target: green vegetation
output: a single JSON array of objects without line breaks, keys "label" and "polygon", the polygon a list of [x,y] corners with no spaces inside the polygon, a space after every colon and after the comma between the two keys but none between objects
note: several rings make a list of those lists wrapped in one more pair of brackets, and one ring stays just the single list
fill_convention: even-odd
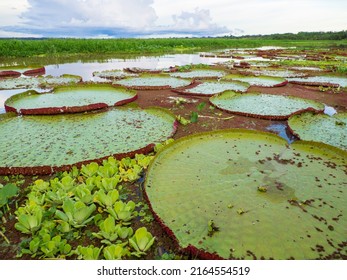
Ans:
[{"label": "green vegetation", "polygon": [[255,38],[264,39],[285,40],[346,40],[347,38],[347,30],[343,30],[345,31],[333,32],[332,31],[326,32],[298,32],[297,34],[289,33],[280,34],[262,35],[246,36],[242,36],[242,38]]},{"label": "green vegetation", "polygon": [[[15,224],[15,229],[27,236],[20,245],[19,257],[26,255],[38,259],[54,258],[101,259],[121,259],[145,256],[156,240],[143,224],[133,229],[134,223],[138,224],[137,218],[141,218],[148,209],[144,207],[142,203],[136,203],[132,200],[127,199],[127,182],[134,183],[141,175],[147,167],[153,156],[145,156],[138,153],[135,158],[124,158],[119,161],[112,157],[104,160],[100,166],[96,162],[85,165],[80,169],[74,168],[69,172],[59,173],[48,181],[40,179],[33,182],[28,188],[28,192],[24,203],[17,207],[15,213],[17,220]],[[116,178],[111,191],[105,192],[102,181]],[[88,246],[83,246],[75,240],[87,240]],[[130,181],[128,175],[132,173],[137,173]],[[104,173],[105,169],[113,169],[112,173]],[[81,190],[84,190],[84,195],[81,195]]]},{"label": "green vegetation", "polygon": [[225,38],[181,38],[159,39],[46,39],[0,39],[0,57],[7,58],[14,57],[51,56],[63,56],[77,54],[115,54],[140,54],[171,53],[176,52],[206,51],[214,49],[237,48],[249,48],[273,45],[279,46],[316,47],[326,47],[331,46],[340,47],[347,46],[347,40],[345,37],[340,40],[312,40],[284,38],[280,40],[276,39],[269,39],[265,37],[247,38],[223,37]]}]

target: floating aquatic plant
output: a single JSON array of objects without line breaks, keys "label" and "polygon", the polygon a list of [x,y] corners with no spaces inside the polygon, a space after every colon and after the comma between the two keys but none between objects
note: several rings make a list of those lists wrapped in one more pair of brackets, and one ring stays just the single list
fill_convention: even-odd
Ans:
[{"label": "floating aquatic plant", "polygon": [[103,71],[93,72],[93,76],[108,79],[113,80],[122,79],[128,77],[136,77],[139,75],[137,74],[131,73],[121,70],[105,70]]},{"label": "floating aquatic plant", "polygon": [[168,75],[156,75],[144,74],[138,77],[132,77],[120,80],[114,83],[126,87],[133,89],[167,89],[187,86],[192,83],[190,80],[171,77]]},{"label": "floating aquatic plant", "polygon": [[329,86],[335,85],[338,87],[347,87],[347,77],[343,76],[329,76],[323,75],[321,76],[304,77],[298,78],[289,78],[288,80],[292,83],[307,85],[320,86],[330,85]]},{"label": "floating aquatic plant", "polygon": [[256,131],[235,129],[202,133],[182,138],[168,145],[157,154],[148,170],[145,183],[145,192],[151,208],[156,218],[182,249],[204,258],[247,259],[346,259],[346,234],[347,220],[343,218],[347,215],[346,202],[347,197],[346,182],[347,152],[331,146],[312,142],[297,141],[290,145],[283,139],[273,134]]},{"label": "floating aquatic plant", "polygon": [[0,89],[16,89],[37,88],[41,88],[54,87],[60,85],[74,84],[79,82],[83,79],[79,76],[71,75],[62,75],[58,77],[48,76],[43,77],[41,76],[37,77],[23,78],[25,77],[14,78],[0,79]]},{"label": "floating aquatic plant", "polygon": [[31,174],[48,173],[68,169],[73,165],[105,158],[113,154],[119,158],[141,152],[148,152],[154,147],[154,143],[161,142],[172,136],[176,129],[176,123],[175,116],[163,109],[157,108],[150,108],[145,110],[125,108],[119,108],[103,112],[98,112],[86,114],[74,114],[50,116],[15,116],[11,114],[0,115],[0,155],[0,174],[7,174],[22,173]]},{"label": "floating aquatic plant", "polygon": [[59,87],[55,88],[52,92],[46,93],[39,93],[32,90],[12,96],[4,102],[6,111],[12,111],[23,114],[56,114],[60,113],[73,112],[73,113],[98,109],[116,105],[122,105],[136,99],[137,95],[135,91],[126,90],[120,87],[116,87],[109,85],[87,84],[78,85]]},{"label": "floating aquatic plant", "polygon": [[250,76],[233,74],[229,74],[222,79],[227,80],[233,80],[245,82],[250,84],[251,85],[265,87],[277,87],[286,85],[289,82],[284,78],[279,77],[263,76]]},{"label": "floating aquatic plant", "polygon": [[175,72],[170,74],[170,76],[175,77],[182,78],[195,79],[200,78],[198,79],[209,78],[220,78],[226,75],[226,72],[220,70],[206,69],[195,69],[185,72]]},{"label": "floating aquatic plant", "polygon": [[335,146],[345,150],[347,150],[347,113],[341,113],[330,116],[323,114],[315,114],[308,112],[302,114],[293,116],[288,119],[288,123],[289,127],[294,134],[303,140],[316,141],[321,142]]},{"label": "floating aquatic plant", "polygon": [[194,87],[188,89],[178,90],[172,90],[174,91],[183,94],[192,95],[205,96],[209,96],[229,90],[233,90],[239,92],[245,92],[249,88],[249,84],[247,83],[242,82],[238,81],[205,81],[203,82],[198,84]]},{"label": "floating aquatic plant", "polygon": [[231,91],[226,91],[226,92],[216,95],[210,98],[210,102],[215,106],[229,112],[243,115],[263,118],[268,119],[286,119],[295,113],[308,110],[320,112],[323,112],[324,108],[323,104],[312,100],[289,96],[276,95],[257,93],[252,93],[242,94]]}]

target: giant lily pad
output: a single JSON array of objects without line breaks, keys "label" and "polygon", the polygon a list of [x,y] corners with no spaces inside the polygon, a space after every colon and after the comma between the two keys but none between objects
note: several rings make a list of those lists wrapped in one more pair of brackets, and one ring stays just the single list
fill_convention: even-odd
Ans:
[{"label": "giant lily pad", "polygon": [[225,92],[210,98],[210,102],[215,106],[226,111],[247,116],[258,117],[268,119],[286,119],[292,115],[292,114],[304,111],[309,111],[324,112],[324,105],[318,102],[311,100],[290,96],[274,95],[258,93],[252,93],[242,94],[231,91],[227,91]]},{"label": "giant lily pad", "polygon": [[151,89],[167,89],[187,86],[192,83],[191,82],[190,80],[182,79],[171,77],[167,75],[155,75],[145,74],[138,77],[132,77],[117,81],[115,84],[118,85],[124,86],[128,88],[135,89],[144,89],[142,90]]},{"label": "giant lily pad", "polygon": [[331,116],[323,114],[315,114],[308,112],[302,114],[293,116],[288,119],[288,123],[289,127],[293,133],[301,139],[305,140],[316,141],[322,142],[328,144],[347,150],[347,113],[341,113]]},{"label": "giant lily pad", "polygon": [[170,74],[170,76],[174,77],[185,78],[195,79],[212,78],[220,78],[226,75],[226,72],[220,70],[204,69],[195,69],[190,71],[184,72],[175,72]]},{"label": "giant lily pad", "polygon": [[226,76],[222,79],[229,80],[235,80],[249,83],[251,85],[265,87],[277,87],[286,85],[289,82],[285,79],[280,77],[262,76],[249,76],[233,74],[231,74]]},{"label": "giant lily pad", "polygon": [[297,78],[289,78],[288,80],[292,83],[300,84],[304,85],[323,86],[327,85],[328,86],[332,86],[336,85],[338,87],[347,87],[347,77],[339,76],[325,76],[324,75],[320,76],[305,77]]},{"label": "giant lily pad", "polygon": [[143,110],[118,107],[106,112],[98,112],[86,114],[70,114],[50,116],[14,116],[9,113],[0,116],[0,174],[46,174],[57,171],[69,169],[73,165],[79,165],[90,161],[99,160],[112,155],[119,158],[139,152],[149,152],[153,147],[153,143],[164,141],[174,133],[176,129],[175,117],[164,109],[154,108]]},{"label": "giant lily pad", "polygon": [[72,84],[80,82],[83,79],[79,76],[71,75],[62,75],[58,77],[48,76],[43,77],[41,76],[37,77],[23,78],[25,77],[14,78],[0,79],[0,89],[15,89],[38,88],[43,88],[52,87],[60,85]]},{"label": "giant lily pad", "polygon": [[263,76],[261,75],[276,77],[288,78],[301,77],[306,76],[307,74],[297,71],[290,70],[284,69],[279,69],[265,68],[263,69],[255,69],[242,71],[242,73],[255,75],[258,76]]},{"label": "giant lily pad", "polygon": [[156,218],[182,249],[204,258],[246,259],[345,259],[347,255],[346,247],[347,209],[346,205],[347,195],[346,183],[347,161],[347,153],[331,146],[313,142],[297,141],[290,145],[283,139],[273,134],[257,131],[233,129],[235,130],[217,131],[193,135],[180,139],[169,145],[158,153],[149,167],[145,183],[145,191],[152,210]]},{"label": "giant lily pad", "polygon": [[138,98],[136,92],[119,87],[114,87],[110,85],[85,84],[83,85],[78,85],[55,88],[51,93],[39,93],[35,91],[29,91],[15,95],[5,101],[5,107],[7,111],[12,111],[23,114],[53,114],[71,112],[79,112],[103,108],[110,106],[122,105]]},{"label": "giant lily pad", "polygon": [[109,70],[99,71],[93,72],[93,76],[108,79],[113,80],[122,79],[128,77],[136,77],[139,75],[137,74],[131,73],[115,69],[117,70]]},{"label": "giant lily pad", "polygon": [[188,89],[178,90],[172,90],[174,91],[183,94],[191,95],[204,96],[209,96],[229,90],[233,90],[239,92],[246,92],[249,87],[249,84],[247,83],[242,82],[238,81],[205,81],[201,83],[199,83],[194,87]]}]

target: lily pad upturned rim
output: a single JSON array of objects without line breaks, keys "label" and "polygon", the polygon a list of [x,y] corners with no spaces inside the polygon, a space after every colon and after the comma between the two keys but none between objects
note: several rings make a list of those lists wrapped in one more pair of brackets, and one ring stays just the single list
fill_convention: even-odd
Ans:
[{"label": "lily pad upturned rim", "polygon": [[[315,146],[318,148],[326,149],[332,154],[336,154],[347,158],[347,151],[342,150],[338,148],[321,142],[298,140],[289,145],[283,138],[277,135],[270,132],[261,131],[255,130],[251,130],[239,128],[231,128],[233,129],[215,130],[216,131],[202,132],[183,137],[167,145],[161,150],[156,154],[154,158],[149,165],[147,170],[147,174],[148,174],[155,164],[155,160],[161,156],[161,154],[166,152],[170,147],[175,145],[180,142],[187,141],[187,139],[197,138],[207,136],[211,134],[237,133],[247,133],[272,137],[274,141],[277,141],[285,146]],[[160,225],[163,229],[172,239],[177,247],[181,249],[182,251],[202,259],[215,260],[222,260],[226,259],[222,257],[215,252],[209,252],[203,249],[200,249],[190,243],[187,247],[182,248],[178,239],[173,231],[161,218],[154,210],[151,202],[146,191],[147,187],[148,176],[147,175],[144,183],[144,197],[148,204],[149,208],[155,219]]]},{"label": "lily pad upturned rim", "polygon": [[254,78],[279,80],[279,82],[280,83],[269,86],[265,85],[251,84],[253,86],[262,87],[267,88],[280,87],[284,86],[288,84],[288,80],[286,78],[269,76],[267,75],[260,75],[256,76],[250,75],[232,74],[226,75],[228,76],[223,77],[223,80],[234,80],[246,82],[248,81],[243,81],[242,78],[250,78],[254,77]]},{"label": "lily pad upturned rim", "polygon": [[[210,104],[221,110],[226,112],[244,116],[258,118],[272,120],[286,120],[290,117],[294,115],[300,114],[304,112],[324,113],[324,105],[322,104],[323,108],[319,110],[310,107],[300,110],[299,110],[287,115],[263,115],[255,114],[239,111],[234,111],[223,108],[213,103],[213,98],[217,98],[221,95],[229,93],[234,93],[240,96],[245,95],[262,95],[277,96],[281,96],[283,95],[268,94],[255,92],[251,92],[243,93],[243,94],[233,91],[225,91],[225,92],[217,94],[209,98],[209,100]],[[304,99],[299,97],[291,96],[283,96],[285,97],[291,99],[289,98],[296,99]],[[316,101],[310,100],[314,102]]]},{"label": "lily pad upturned rim", "polygon": [[96,110],[111,107],[105,103],[95,103],[86,105],[76,106],[47,107],[38,108],[22,109],[18,109],[8,104],[14,101],[28,96],[35,95],[41,95],[55,93],[55,91],[63,90],[68,89],[81,89],[89,87],[100,88],[104,87],[108,87],[111,89],[126,91],[133,94],[133,96],[126,98],[115,103],[113,106],[119,106],[135,101],[138,97],[137,93],[123,87],[100,83],[96,84],[83,83],[83,84],[62,86],[58,86],[47,92],[41,93],[34,90],[30,90],[14,95],[10,97],[5,101],[4,105],[6,112],[14,112],[18,114],[27,115],[48,115],[70,113],[76,113]]},{"label": "lily pad upturned rim", "polygon": [[[193,89],[197,86],[204,83],[205,82],[213,82],[217,83],[217,80],[208,78],[206,79],[194,79],[192,83],[188,86],[172,89],[170,90],[172,91],[179,94],[189,96],[209,97],[215,96],[215,95],[223,93],[227,91],[230,91],[230,89],[228,89],[218,93],[205,94],[196,92],[189,92],[185,90],[189,89]],[[250,86],[249,83],[241,81],[222,80],[219,82],[224,83],[228,83],[236,82],[240,84],[242,84],[248,87],[247,90]],[[240,92],[235,90],[234,90],[236,92]]]},{"label": "lily pad upturned rim", "polygon": [[[137,154],[147,154],[153,151],[156,143],[150,143],[143,147],[129,152],[111,154],[100,158],[93,159],[80,161],[72,164],[68,164],[57,166],[46,165],[38,166],[29,166],[31,167],[22,166],[4,167],[0,166],[0,175],[19,175],[17,174],[26,175],[47,175],[59,172],[69,171],[74,165],[79,168],[83,165],[88,164],[92,162],[102,163],[102,161],[110,157],[113,157],[119,160],[126,157],[133,157]],[[171,118],[173,121],[172,130],[168,136],[167,134],[168,139],[172,137],[176,132],[179,124],[174,115],[167,109],[161,107],[155,106],[149,107],[145,109],[134,107],[135,108],[125,106],[122,110],[130,109],[141,110],[149,112],[153,112],[154,115],[159,113],[165,119]],[[0,114],[0,121],[4,121],[8,119],[16,117],[21,117],[16,114],[12,112]],[[108,112],[93,111],[95,112],[89,112],[86,114],[96,114]],[[118,110],[113,108],[112,108],[111,108],[105,110],[109,110]],[[83,112],[78,114],[84,114]]]},{"label": "lily pad upturned rim", "polygon": [[[114,85],[125,87],[125,88],[135,90],[167,90],[176,88],[168,85],[148,86],[132,85],[124,85],[120,82],[125,81],[130,79],[149,78],[168,78],[190,81],[186,86],[190,86],[195,82],[191,80],[183,78],[175,77],[171,77],[171,76],[164,73],[155,74],[151,74],[145,73],[135,77],[128,77],[121,79],[119,79],[119,81],[114,82]],[[177,88],[181,88],[182,86],[178,87]]]},{"label": "lily pad upturned rim", "polygon": [[[18,65],[20,66],[6,67],[0,67],[0,77],[18,77],[22,74],[26,76],[41,75],[45,74],[45,72],[46,70],[44,66],[34,66],[30,67],[22,66]],[[24,69],[24,71],[23,72],[17,69]]]}]

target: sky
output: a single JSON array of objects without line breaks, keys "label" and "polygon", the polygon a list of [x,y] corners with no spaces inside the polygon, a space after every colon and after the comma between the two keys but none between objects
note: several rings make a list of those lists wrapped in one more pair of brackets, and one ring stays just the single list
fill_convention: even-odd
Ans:
[{"label": "sky", "polygon": [[71,37],[94,38],[124,38],[191,37],[268,34],[281,33],[296,33],[302,31],[338,31],[347,30],[347,0],[341,0],[215,0],[57,0],[0,0],[0,37]]}]

